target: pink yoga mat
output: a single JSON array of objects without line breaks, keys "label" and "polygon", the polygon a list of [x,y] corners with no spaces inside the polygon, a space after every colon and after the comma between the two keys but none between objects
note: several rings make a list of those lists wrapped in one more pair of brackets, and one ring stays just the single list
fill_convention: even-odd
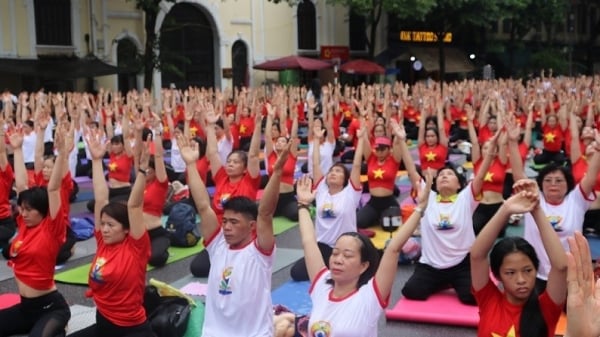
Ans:
[{"label": "pink yoga mat", "polygon": [[445,291],[440,293],[433,295],[426,301],[418,301],[401,298],[392,309],[386,310],[386,317],[391,320],[396,320],[420,322],[452,325],[472,327],[478,327],[479,319],[478,307],[462,304],[458,299],[454,291]]},{"label": "pink yoga mat", "polygon": [[4,309],[12,306],[20,302],[20,297],[18,294],[8,293],[6,294],[1,294],[0,297],[0,309]]}]

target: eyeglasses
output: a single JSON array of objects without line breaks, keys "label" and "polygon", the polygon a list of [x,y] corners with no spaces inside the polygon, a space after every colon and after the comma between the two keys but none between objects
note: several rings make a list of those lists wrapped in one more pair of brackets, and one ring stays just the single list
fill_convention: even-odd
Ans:
[{"label": "eyeglasses", "polygon": [[553,178],[545,178],[544,180],[543,178],[543,183],[550,184],[561,184],[565,182],[566,180],[561,178],[557,178],[551,179]]}]

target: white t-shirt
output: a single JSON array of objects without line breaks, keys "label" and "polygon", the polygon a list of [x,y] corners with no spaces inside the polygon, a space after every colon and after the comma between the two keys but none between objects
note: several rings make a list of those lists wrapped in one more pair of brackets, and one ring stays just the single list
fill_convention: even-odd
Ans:
[{"label": "white t-shirt", "polygon": [[233,143],[228,138],[224,136],[217,140],[217,151],[222,165],[225,166],[227,162],[227,158],[232,151],[233,149]]},{"label": "white t-shirt", "polygon": [[[331,143],[326,141],[321,144],[319,149],[320,159],[320,167],[322,175],[326,175],[330,169],[333,165],[333,155],[335,148],[335,142]],[[313,152],[313,143],[309,141],[308,154],[308,160],[307,165],[308,171],[310,176],[313,176],[313,166],[312,162]]]},{"label": "white t-shirt", "polygon": [[357,232],[356,221],[356,213],[362,193],[362,187],[353,187],[351,180],[342,191],[332,195],[330,194],[326,181],[325,175],[317,184],[316,191],[316,201],[317,213],[315,219],[315,229],[318,242],[324,243],[332,247],[334,246],[337,239],[341,234],[348,232]]},{"label": "white t-shirt", "polygon": [[78,145],[82,135],[82,133],[80,129],[76,129],[74,132],[74,146],[70,153],[69,154],[68,163],[69,161],[69,170],[71,173],[71,177],[76,177],[76,169],[78,161],[78,157],[79,147]]},{"label": "white t-shirt", "polygon": [[273,315],[271,295],[271,279],[275,248],[269,256],[258,250],[255,240],[243,248],[235,249],[230,249],[225,240],[222,229],[221,229],[211,241],[205,244],[210,257],[211,264],[207,288],[204,323],[202,337],[220,337],[224,336],[233,337],[273,337]]},{"label": "white t-shirt", "polygon": [[35,148],[37,137],[36,133],[33,131],[28,134],[24,134],[23,137],[22,150],[25,164],[26,163],[34,163],[35,159]]},{"label": "white t-shirt", "polygon": [[174,171],[178,173],[180,173],[184,172],[186,168],[186,164],[184,160],[182,159],[180,150],[178,146],[177,141],[174,137],[171,141],[171,143],[170,164]]},{"label": "white t-shirt", "polygon": [[[579,183],[573,190],[566,195],[562,203],[557,205],[548,203],[545,199],[543,193],[540,193],[540,205],[544,211],[548,220],[555,230],[565,250],[569,249],[567,238],[574,235],[574,232],[582,230],[584,216],[591,203],[597,198],[593,190],[588,196],[584,196]],[[540,279],[547,280],[550,269],[550,262],[543,245],[539,231],[532,215],[528,213],[524,215],[525,221],[524,238],[534,247],[540,262],[538,270],[538,276]]]},{"label": "white t-shirt", "polygon": [[44,142],[52,142],[53,140],[53,133],[55,125],[54,119],[50,117],[49,122],[45,130],[44,131]]},{"label": "white t-shirt", "polygon": [[378,321],[383,308],[387,307],[389,299],[381,299],[374,278],[370,279],[367,284],[360,287],[357,291],[342,299],[332,299],[331,294],[333,286],[325,282],[332,277],[329,270],[323,269],[317,276],[309,291],[312,302],[312,308],[308,328],[309,336],[346,337],[377,337]]},{"label": "white t-shirt", "polygon": [[474,198],[472,190],[472,185],[468,184],[464,189],[457,194],[455,202],[443,202],[437,201],[438,193],[431,191],[429,195],[428,206],[421,221],[422,251],[420,262],[431,266],[438,269],[446,269],[457,265],[464,260],[474,242],[475,238],[472,220],[472,215],[479,202]]}]

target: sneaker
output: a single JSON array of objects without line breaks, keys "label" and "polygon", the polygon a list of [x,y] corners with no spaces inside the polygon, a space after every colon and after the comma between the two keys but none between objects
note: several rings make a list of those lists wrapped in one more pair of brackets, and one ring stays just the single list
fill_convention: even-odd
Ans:
[{"label": "sneaker", "polygon": [[518,226],[520,222],[523,217],[523,214],[512,214],[509,219],[509,224],[512,226]]}]

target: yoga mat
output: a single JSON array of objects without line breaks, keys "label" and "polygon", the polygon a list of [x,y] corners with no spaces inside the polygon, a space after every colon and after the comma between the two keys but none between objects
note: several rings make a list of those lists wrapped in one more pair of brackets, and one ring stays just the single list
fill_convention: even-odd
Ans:
[{"label": "yoga mat", "polygon": [[188,323],[187,329],[183,337],[197,337],[202,335],[202,331],[204,319],[204,315],[205,309],[204,303],[200,300],[196,300],[196,306],[192,309]]},{"label": "yoga mat", "polygon": [[0,297],[0,309],[4,309],[12,306],[20,302],[20,298],[19,294],[11,293],[7,293],[5,294],[1,294]]},{"label": "yoga mat", "polygon": [[384,249],[386,243],[391,237],[390,235],[394,236],[394,232],[390,233],[383,230],[380,225],[376,225],[368,228],[366,229],[375,233],[375,236],[370,238],[371,242],[373,243],[376,248],[381,250]]},{"label": "yoga mat", "polygon": [[79,305],[75,304],[70,307],[71,314],[71,318],[67,326],[67,333],[70,334],[76,332],[94,324],[96,321],[96,308],[87,306]]},{"label": "yoga mat", "polygon": [[564,336],[565,332],[566,334],[567,319],[566,314],[563,312],[560,317],[555,330],[555,335],[560,336]]},{"label": "yoga mat", "polygon": [[3,281],[14,277],[14,274],[12,268],[8,267],[6,261],[3,259],[1,259],[0,262],[0,281]]},{"label": "yoga mat", "polygon": [[77,194],[75,202],[83,202],[88,201],[94,199],[93,191],[82,191],[80,190]]},{"label": "yoga mat", "polygon": [[310,287],[310,282],[308,281],[297,282],[293,281],[288,281],[272,292],[272,301],[273,305],[282,304],[296,314],[306,315],[310,313],[312,308],[312,303],[308,291]]},{"label": "yoga mat", "polygon": [[477,327],[479,320],[479,312],[477,306],[471,306],[463,304],[459,301],[454,291],[444,291],[431,296],[425,301],[420,301],[410,300],[403,297],[399,299],[395,306],[391,309],[386,310],[386,317],[391,320],[410,321],[472,327]]},{"label": "yoga mat", "polygon": [[[63,283],[81,285],[87,285],[88,281],[88,275],[91,264],[89,263],[55,274],[55,281]],[[180,260],[198,253],[204,248],[200,241],[196,246],[187,248],[175,247],[169,247],[169,259],[167,260],[167,264],[178,261]],[[155,268],[149,265],[146,270],[152,270]]]},{"label": "yoga mat", "polygon": [[600,238],[595,236],[586,236],[587,239],[590,247],[591,255],[592,259],[597,261],[600,257]]}]

